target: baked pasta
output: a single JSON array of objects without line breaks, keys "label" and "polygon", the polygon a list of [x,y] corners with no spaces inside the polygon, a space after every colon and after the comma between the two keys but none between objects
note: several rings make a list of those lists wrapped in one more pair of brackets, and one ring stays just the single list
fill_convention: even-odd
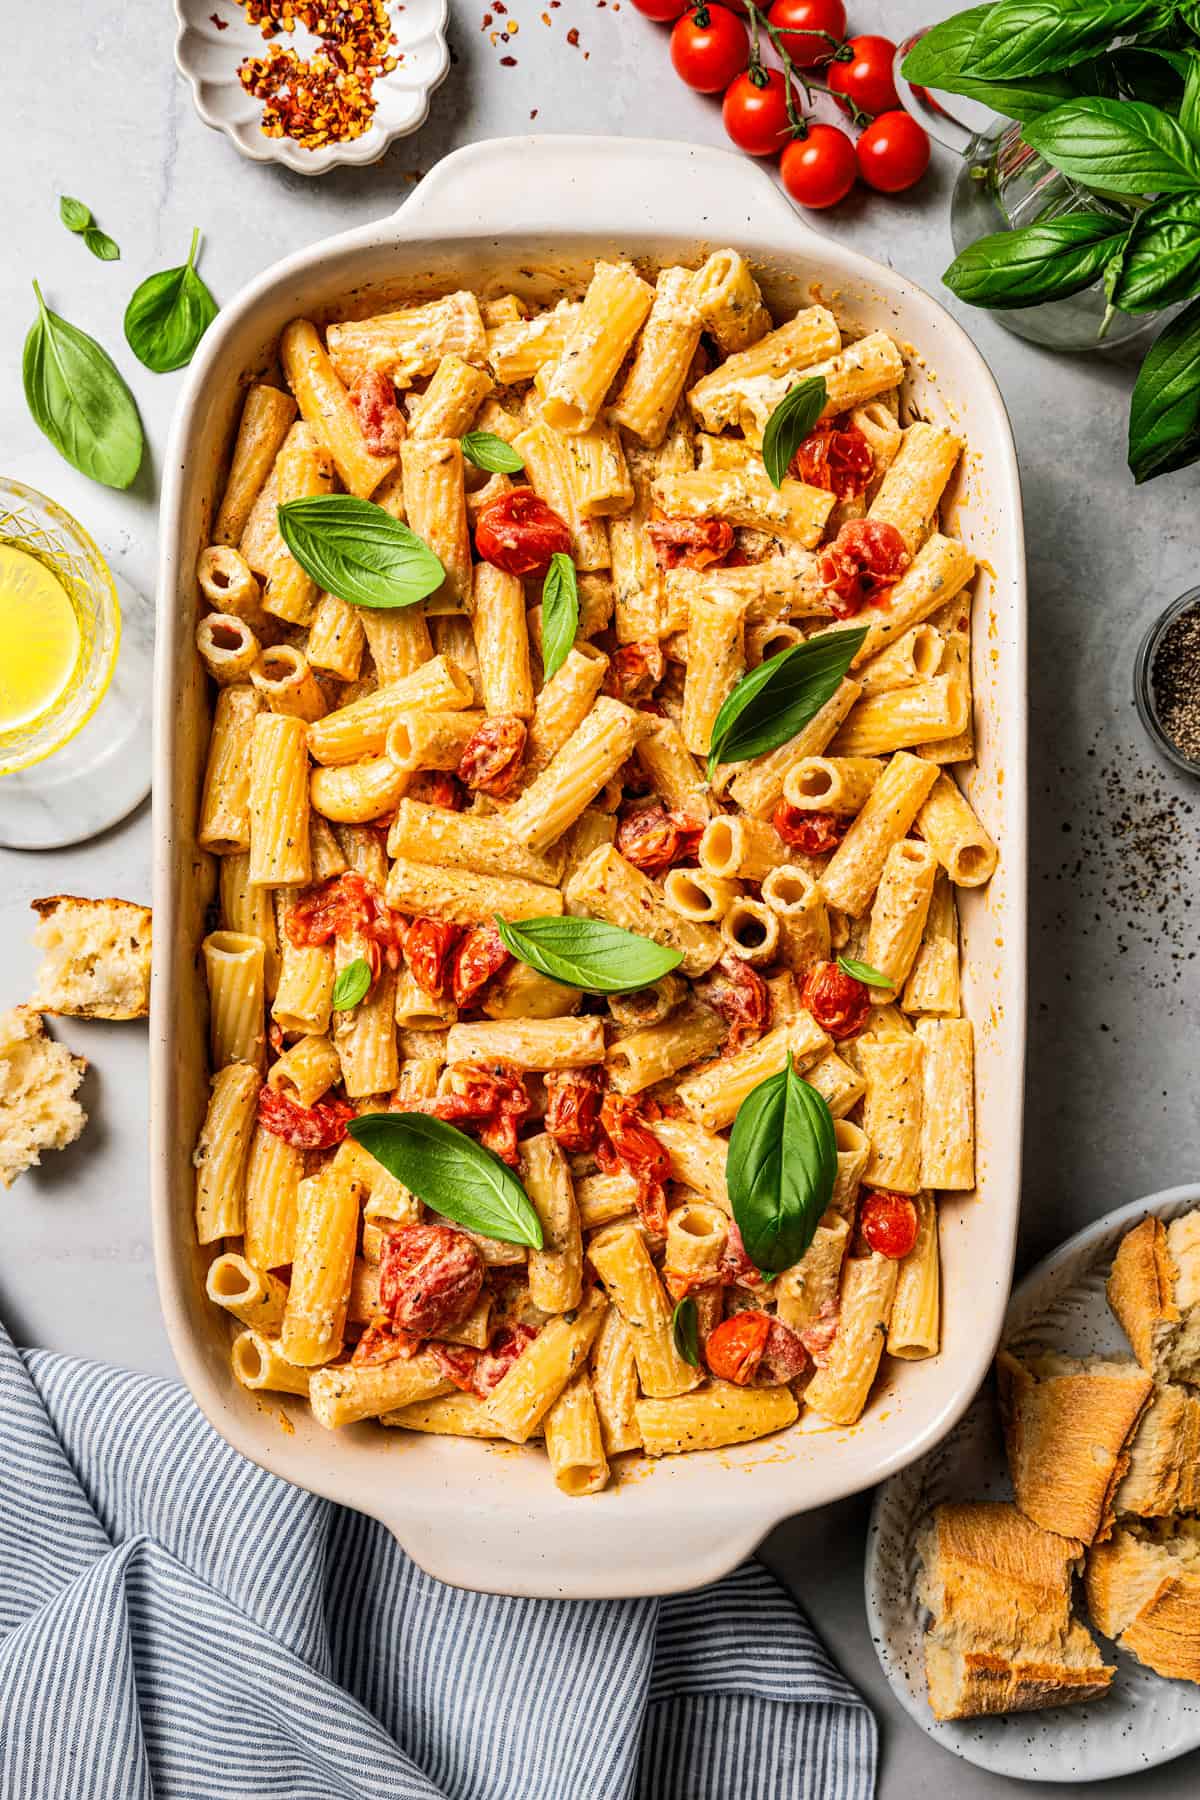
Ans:
[{"label": "baked pasta", "polygon": [[[517,296],[459,292],[375,316],[287,326],[276,377],[249,388],[211,540],[200,556],[198,649],[216,689],[197,843],[220,860],[220,915],[201,948],[210,994],[212,1091],[196,1155],[196,1230],[212,1255],[207,1292],[234,1324],[233,1372],[245,1386],[307,1397],[317,1420],[540,1444],[565,1495],[599,1492],[614,1456],[716,1449],[787,1428],[803,1408],[833,1427],[859,1420],[884,1357],[927,1358],[940,1348],[938,1194],[974,1187],[972,1025],[962,1014],[956,892],[988,881],[998,852],[954,776],[972,757],[970,552],[943,527],[939,509],[963,447],[953,432],[907,412],[902,349],[882,330],[850,341],[823,304],[776,323],[744,258],[725,249],[697,269],[597,262],[583,294],[534,312]],[[768,1170],[739,1146],[739,1131],[774,1129],[764,1097],[799,1077],[806,1111],[777,1129],[815,1133],[822,1173],[783,1194],[784,1235],[762,1224]],[[433,571],[420,592],[367,593],[297,536],[297,519],[363,529]],[[440,1178],[377,1147],[431,1119],[460,1156]],[[524,1229],[482,1228],[468,1191],[480,1170],[518,1191]],[[575,975],[563,945],[606,946],[605,976]]]}]

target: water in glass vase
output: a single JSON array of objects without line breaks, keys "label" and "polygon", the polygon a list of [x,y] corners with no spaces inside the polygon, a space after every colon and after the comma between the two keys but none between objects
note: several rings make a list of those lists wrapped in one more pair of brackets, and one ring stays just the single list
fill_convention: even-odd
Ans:
[{"label": "water in glass vase", "polygon": [[75,674],[80,657],[81,635],[74,600],[55,573],[34,555],[15,544],[0,542],[0,734],[32,725],[57,705]]}]

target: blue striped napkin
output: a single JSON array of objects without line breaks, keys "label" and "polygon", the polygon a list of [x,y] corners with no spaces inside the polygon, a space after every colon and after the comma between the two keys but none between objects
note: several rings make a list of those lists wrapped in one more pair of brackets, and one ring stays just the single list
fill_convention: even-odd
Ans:
[{"label": "blue striped napkin", "polygon": [[0,1327],[0,1791],[6,1800],[547,1800],[867,1800],[873,1791],[877,1735],[871,1713],[830,1662],[797,1609],[761,1566],[749,1563],[715,1586],[677,1598],[584,1603],[506,1599],[456,1591],[421,1573],[379,1524],[293,1488],[242,1459],[215,1434],[179,1385],[40,1351],[17,1352]]}]

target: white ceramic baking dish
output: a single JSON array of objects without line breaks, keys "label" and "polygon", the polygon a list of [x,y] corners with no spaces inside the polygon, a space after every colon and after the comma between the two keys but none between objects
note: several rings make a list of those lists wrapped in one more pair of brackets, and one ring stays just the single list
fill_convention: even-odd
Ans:
[{"label": "white ceramic baking dish", "polygon": [[[959,1420],[992,1357],[1008,1298],[1019,1194],[1025,984],[1025,604],[1021,508],[1015,452],[1001,397],[977,349],[943,309],[909,281],[809,230],[764,175],[743,157],[671,142],[533,137],[476,144],[445,159],[396,214],[277,263],[223,310],[200,346],[176,414],[164,478],[157,670],[155,937],[151,1131],[158,1280],[171,1341],[186,1382],[214,1426],[249,1458],[295,1483],[378,1517],[427,1571],[461,1586],[527,1595],[606,1597],[685,1590],[729,1571],[782,1519],[866,1488],[921,1455]],[[967,781],[972,798],[1003,849],[999,872],[985,891],[962,896],[967,998],[978,1036],[979,1190],[943,1206],[944,1347],[938,1359],[895,1368],[856,1428],[805,1427],[742,1449],[645,1463],[585,1502],[558,1494],[539,1451],[394,1433],[365,1425],[330,1435],[290,1398],[246,1394],[229,1373],[227,1325],[202,1295],[204,1257],[193,1244],[191,1151],[205,1096],[205,1006],[196,950],[213,881],[192,841],[204,746],[205,702],[193,648],[195,559],[203,544],[244,381],[269,365],[274,340],[290,317],[470,286],[543,295],[562,282],[582,284],[595,256],[629,256],[648,266],[698,258],[728,242],[749,255],[779,317],[819,295],[854,332],[883,327],[914,351],[911,400],[927,416],[953,421],[972,447],[950,513],[982,564],[974,653],[980,760]]]}]

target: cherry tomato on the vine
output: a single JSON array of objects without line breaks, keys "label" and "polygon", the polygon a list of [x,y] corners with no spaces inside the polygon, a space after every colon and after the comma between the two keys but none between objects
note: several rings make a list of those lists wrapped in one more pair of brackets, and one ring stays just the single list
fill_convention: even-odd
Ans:
[{"label": "cherry tomato on the vine", "polygon": [[774,0],[768,14],[769,23],[779,31],[786,51],[796,65],[807,68],[829,60],[845,36],[846,14],[843,0]]},{"label": "cherry tomato on the vine", "polygon": [[787,109],[786,87],[783,75],[777,70],[758,69],[758,82],[753,70],[737,75],[727,88],[722,105],[723,122],[728,135],[738,148],[753,156],[774,155],[787,140],[791,130]]},{"label": "cherry tomato on the vine", "polygon": [[859,171],[864,181],[877,190],[887,193],[899,192],[915,184],[925,172],[930,159],[930,140],[924,129],[906,111],[898,109],[882,113],[859,137],[856,151]]},{"label": "cherry tomato on the vine", "polygon": [[687,0],[631,0],[634,7],[644,16],[657,22],[671,22],[678,18],[685,9]]},{"label": "cherry tomato on the vine", "polygon": [[855,107],[873,116],[895,109],[900,105],[892,74],[897,45],[879,35],[861,35],[848,40],[842,53],[826,69],[826,81],[845,111]]},{"label": "cherry tomato on the vine", "polygon": [[686,85],[699,93],[721,92],[747,65],[749,50],[745,26],[726,6],[702,3],[677,20],[672,32],[670,50],[673,67]]},{"label": "cherry tomato on the vine", "polygon": [[789,195],[800,204],[812,209],[822,209],[835,205],[843,199],[854,184],[857,167],[854,146],[845,133],[835,126],[815,122],[808,126],[807,136],[793,140],[783,151],[780,168],[784,186]]}]

